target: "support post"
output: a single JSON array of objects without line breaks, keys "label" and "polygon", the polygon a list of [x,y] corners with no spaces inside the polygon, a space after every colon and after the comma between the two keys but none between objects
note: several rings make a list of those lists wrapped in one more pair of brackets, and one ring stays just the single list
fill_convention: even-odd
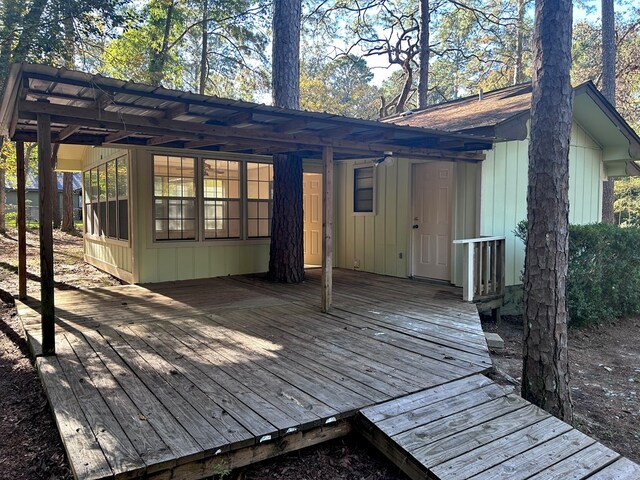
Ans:
[{"label": "support post", "polygon": [[54,295],[53,246],[53,234],[52,221],[53,197],[52,184],[51,143],[50,116],[46,114],[37,114],[37,126],[39,189],[39,223],[40,245],[41,307],[42,341],[42,356],[55,355],[55,320]]},{"label": "support post", "polygon": [[332,301],[332,231],[333,209],[333,146],[324,146],[322,155],[323,161],[323,195],[322,199],[323,209],[323,226],[322,247],[321,304],[321,308],[324,313],[329,311]]},{"label": "support post", "polygon": [[17,179],[17,216],[18,238],[18,298],[23,301],[27,295],[27,291],[26,240],[26,179],[24,149],[24,142],[18,141],[16,145]]}]

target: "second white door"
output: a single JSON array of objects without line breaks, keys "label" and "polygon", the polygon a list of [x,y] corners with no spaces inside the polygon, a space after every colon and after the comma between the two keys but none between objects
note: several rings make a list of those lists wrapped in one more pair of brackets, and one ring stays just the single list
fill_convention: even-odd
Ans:
[{"label": "second white door", "polygon": [[444,280],[450,280],[452,212],[453,164],[449,162],[433,162],[414,165],[413,176],[413,212],[412,235],[412,263],[414,276]]}]

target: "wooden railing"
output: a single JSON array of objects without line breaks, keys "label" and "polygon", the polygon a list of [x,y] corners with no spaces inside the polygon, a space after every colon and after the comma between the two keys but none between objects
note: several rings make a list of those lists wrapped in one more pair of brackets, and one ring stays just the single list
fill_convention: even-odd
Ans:
[{"label": "wooden railing", "polygon": [[454,240],[453,244],[460,244],[464,246],[463,282],[463,300],[471,302],[496,299],[504,296],[505,286],[505,237],[483,237],[468,239]]}]

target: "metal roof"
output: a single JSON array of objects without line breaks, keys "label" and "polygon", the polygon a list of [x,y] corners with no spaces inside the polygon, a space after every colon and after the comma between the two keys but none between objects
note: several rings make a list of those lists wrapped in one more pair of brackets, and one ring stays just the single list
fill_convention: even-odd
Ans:
[{"label": "metal roof", "polygon": [[333,146],[335,159],[371,157],[391,152],[395,155],[420,158],[478,161],[483,158],[481,151],[492,148],[492,139],[483,136],[455,134],[427,128],[402,126],[329,114],[294,110],[173,90],[43,65],[22,63],[12,66],[0,107],[0,132],[15,140],[36,141],[38,115],[48,115],[51,120],[52,142],[87,145],[104,145],[109,144],[165,147],[263,154],[296,152],[309,158],[320,157],[324,146]]}]

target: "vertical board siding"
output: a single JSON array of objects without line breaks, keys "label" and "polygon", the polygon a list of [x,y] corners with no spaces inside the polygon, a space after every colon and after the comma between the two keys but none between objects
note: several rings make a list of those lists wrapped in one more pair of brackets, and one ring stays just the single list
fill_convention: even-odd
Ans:
[{"label": "vertical board siding", "polygon": [[[524,244],[513,234],[517,223],[526,218],[526,202],[528,179],[528,140],[504,142],[495,145],[493,150],[486,153],[486,159],[482,162],[480,235],[487,236],[502,235],[506,237],[506,286],[521,284],[521,274],[524,264]],[[573,124],[569,160],[569,196],[570,206],[569,221],[573,224],[586,224],[600,221],[600,211],[602,180],[602,150],[579,125]]]},{"label": "vertical board siding", "polygon": [[[372,162],[364,160],[339,162],[336,171],[336,191],[338,210],[335,228],[337,242],[340,253],[336,260],[336,266],[349,269],[356,269],[390,276],[405,277],[411,275],[410,264],[410,239],[412,220],[412,162],[407,159],[398,158],[391,162],[386,162],[376,167],[375,206],[375,215],[359,215],[353,213],[353,177],[354,167]],[[456,164],[454,178],[452,238],[464,238],[476,235],[477,188],[478,184],[479,166],[471,164]],[[462,250],[454,249],[452,256],[452,283],[460,283],[462,279]]]}]

